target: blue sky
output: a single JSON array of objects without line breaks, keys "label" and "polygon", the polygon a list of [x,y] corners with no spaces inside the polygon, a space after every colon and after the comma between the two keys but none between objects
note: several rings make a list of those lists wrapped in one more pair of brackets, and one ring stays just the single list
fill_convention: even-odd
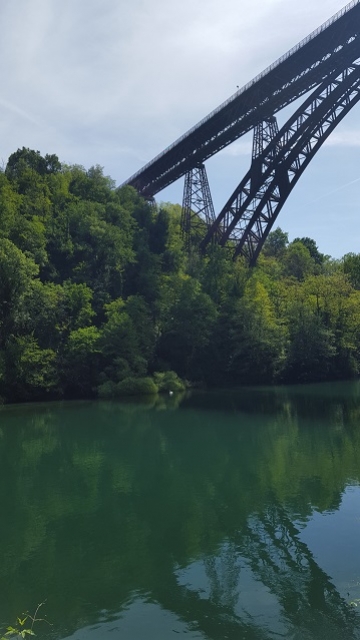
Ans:
[{"label": "blue sky", "polygon": [[[0,7],[2,75],[0,102],[0,158],[5,165],[9,155],[19,147],[26,146],[47,153],[56,153],[63,162],[82,164],[86,169],[98,163],[119,184],[150,160],[242,86],[342,7],[341,0],[224,0],[88,0],[2,0]],[[300,235],[313,237],[322,251],[338,257],[349,251],[360,252],[360,108],[359,104],[343,121],[316,156],[295,188],[278,219],[278,225],[289,232],[290,239]],[[249,167],[251,139],[248,135],[208,161],[207,167],[216,210],[220,209]],[[179,181],[158,195],[157,200],[181,202],[183,184]]]}]

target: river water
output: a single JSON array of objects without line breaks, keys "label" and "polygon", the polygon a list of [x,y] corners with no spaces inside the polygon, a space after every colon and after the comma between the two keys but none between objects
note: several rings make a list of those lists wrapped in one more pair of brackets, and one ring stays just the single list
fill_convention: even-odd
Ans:
[{"label": "river water", "polygon": [[37,622],[33,628],[39,638],[63,638],[75,640],[165,640],[173,638],[221,640],[312,639],[341,640],[360,639],[360,415],[360,386],[357,382],[287,388],[269,388],[163,397],[134,403],[86,402],[8,406],[0,409],[0,552],[0,623],[13,624],[17,615],[46,600],[39,613],[51,623]]}]

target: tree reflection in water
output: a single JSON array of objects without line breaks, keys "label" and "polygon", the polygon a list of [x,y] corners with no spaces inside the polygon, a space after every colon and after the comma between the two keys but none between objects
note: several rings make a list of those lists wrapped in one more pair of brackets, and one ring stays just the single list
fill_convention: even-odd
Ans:
[{"label": "tree reflection in water", "polygon": [[[209,639],[316,638],[360,638],[359,618],[331,579],[320,567],[299,534],[314,510],[338,510],[349,477],[358,482],[360,466],[360,404],[357,386],[333,386],[307,390],[257,390],[239,394],[197,395],[184,399],[179,410],[173,397],[157,406],[108,403],[80,403],[4,408],[1,413],[0,466],[0,509],[6,515],[0,534],[3,561],[0,569],[1,619],[10,623],[19,611],[30,609],[46,597],[48,618],[54,623],[55,637],[67,637],[78,629],[118,617],[135,600],[143,599],[146,618],[146,602],[156,603],[186,625],[188,638],[201,636]],[[202,586],[184,578],[192,566],[202,571]]]}]

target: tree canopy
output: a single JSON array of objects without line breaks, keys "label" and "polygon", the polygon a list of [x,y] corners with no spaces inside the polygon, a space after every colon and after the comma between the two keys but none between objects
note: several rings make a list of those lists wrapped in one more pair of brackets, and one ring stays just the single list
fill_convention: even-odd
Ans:
[{"label": "tree canopy", "polygon": [[278,228],[269,235],[256,267],[249,269],[240,257],[233,263],[226,250],[210,246],[205,255],[186,250],[180,230],[180,206],[167,203],[154,204],[144,201],[132,187],[118,188],[100,167],[63,166],[55,154],[42,157],[40,152],[23,148],[12,154],[0,178],[0,393],[4,402],[49,398],[121,395],[134,389],[152,391],[167,382],[177,388],[178,376],[192,384],[223,386],[326,380],[357,376],[360,370],[360,255],[349,254],[338,262],[321,253],[313,239],[304,236],[289,242],[288,234]]}]

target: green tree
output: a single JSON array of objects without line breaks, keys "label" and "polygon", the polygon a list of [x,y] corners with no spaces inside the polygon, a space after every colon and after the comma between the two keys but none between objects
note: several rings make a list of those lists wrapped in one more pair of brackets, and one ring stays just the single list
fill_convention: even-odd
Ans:
[{"label": "green tree", "polygon": [[10,234],[17,216],[20,210],[21,200],[21,196],[16,191],[7,178],[4,173],[0,173],[0,235],[4,237],[9,237]]},{"label": "green tree", "polygon": [[82,397],[90,397],[94,395],[99,381],[101,357],[100,344],[100,332],[95,326],[89,326],[76,329],[70,332],[62,356],[61,368],[62,380],[62,387],[67,396]]},{"label": "green tree", "polygon": [[312,258],[316,264],[321,265],[324,261],[326,257],[324,254],[320,253],[316,243],[314,240],[308,237],[303,237],[301,238],[295,238],[293,243],[301,242],[308,250]]},{"label": "green tree", "polygon": [[34,280],[25,295],[23,305],[23,326],[26,333],[34,336],[42,348],[49,348],[60,351],[72,331],[91,325],[94,314],[92,307],[92,291],[84,284],[75,284],[68,281],[61,285],[57,285],[53,283],[43,283],[38,280]]},{"label": "green tree", "polygon": [[5,238],[0,238],[0,343],[4,344],[9,336],[13,333],[17,326],[21,321],[21,316],[23,309],[22,304],[24,296],[29,287],[32,280],[38,273],[38,268],[32,259],[27,257],[9,240]]},{"label": "green tree", "polygon": [[41,349],[34,337],[28,335],[24,336],[10,337],[6,344],[3,354],[4,361],[5,375],[2,381],[2,391],[4,396],[8,399],[14,401],[34,399],[39,399],[52,393],[56,394],[58,378],[56,367],[56,355],[54,351],[50,349]]},{"label": "green tree", "polygon": [[314,261],[307,247],[302,242],[298,241],[290,244],[287,249],[284,255],[283,262],[285,273],[287,276],[291,276],[300,281],[304,280],[309,275],[314,272]]},{"label": "green tree", "polygon": [[[234,274],[234,263],[224,249],[218,246],[214,246],[210,250],[207,257],[203,260],[203,270],[201,276],[201,282],[204,290],[211,298],[218,305],[224,304],[230,293],[233,288]],[[239,267],[239,262],[237,266]]]},{"label": "green tree", "polygon": [[343,269],[344,273],[348,276],[351,283],[354,288],[358,290],[360,289],[360,254],[348,253],[343,258],[342,265],[343,263]]},{"label": "green tree", "polygon": [[100,344],[104,360],[104,380],[109,379],[117,383],[128,376],[139,377],[146,375],[148,367],[148,361],[151,356],[154,337],[154,332],[150,313],[145,301],[140,297],[131,297],[126,301],[118,299],[106,305],[106,321],[102,327]]},{"label": "green tree", "polygon": [[35,151],[24,147],[22,149],[18,149],[15,153],[11,154],[8,160],[5,170],[5,174],[12,180],[21,180],[23,173],[28,169],[41,175],[44,175],[50,173],[55,173],[61,170],[61,165],[58,158],[55,154],[49,155],[42,157],[39,151]]},{"label": "green tree", "polygon": [[289,242],[288,239],[288,233],[284,232],[279,226],[274,231],[270,232],[265,242],[263,251],[265,255],[274,257],[281,258],[284,254]]},{"label": "green tree", "polygon": [[330,376],[337,378],[353,376],[359,372],[359,361],[360,297],[359,292],[353,290],[346,276],[339,272],[326,276],[322,275],[308,278],[303,287],[306,298],[307,304],[320,319],[324,328],[332,333],[335,351]]},{"label": "green tree", "polygon": [[332,330],[325,327],[319,315],[312,310],[305,301],[297,299],[292,304],[289,311],[289,345],[284,376],[287,381],[296,382],[310,382],[326,380],[331,372],[333,360],[336,354],[335,337]]},{"label": "green tree", "polygon": [[24,254],[32,258],[40,267],[44,267],[48,260],[47,250],[46,249],[47,241],[45,233],[45,225],[39,216],[35,215],[30,217],[30,219],[19,213],[14,219],[12,228],[9,237],[16,246],[24,252]]},{"label": "green tree", "polygon": [[174,370],[182,377],[187,376],[193,379],[203,375],[203,363],[206,349],[209,344],[217,316],[216,306],[208,294],[204,293],[199,282],[189,276],[183,275],[163,276],[158,309],[158,316],[160,320],[158,327],[159,337],[157,347],[157,357],[161,367]]},{"label": "green tree", "polygon": [[281,323],[276,317],[274,307],[264,284],[259,281],[257,275],[253,275],[246,285],[243,297],[239,299],[234,308],[229,339],[231,343],[231,353],[228,368],[231,380],[238,384],[269,383],[273,382],[280,376],[284,363],[285,355],[286,333]]}]

